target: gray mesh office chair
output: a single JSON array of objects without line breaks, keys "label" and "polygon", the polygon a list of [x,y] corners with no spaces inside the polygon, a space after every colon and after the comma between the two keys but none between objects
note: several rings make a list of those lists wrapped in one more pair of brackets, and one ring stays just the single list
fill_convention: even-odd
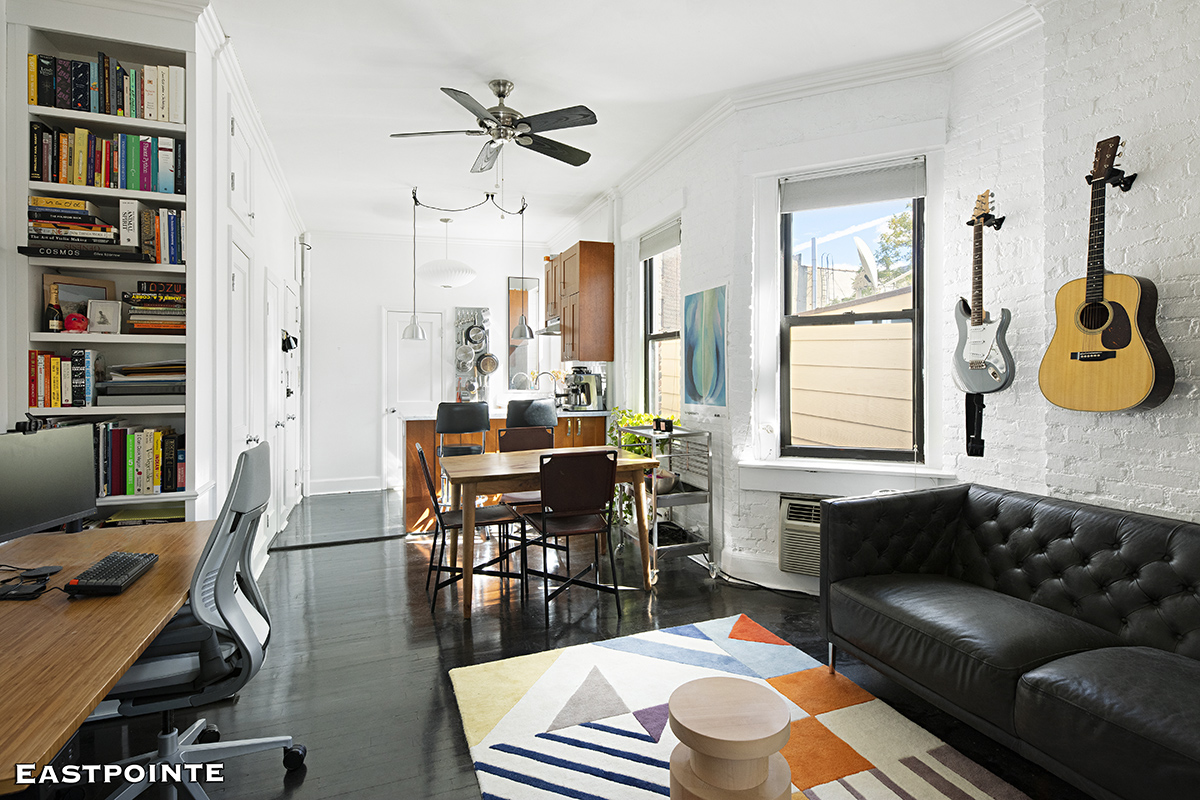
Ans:
[{"label": "gray mesh office chair", "polygon": [[556,427],[558,418],[554,400],[549,398],[537,399],[509,400],[506,411],[506,428],[533,427],[539,427],[544,426],[552,428]]},{"label": "gray mesh office chair", "polygon": [[[287,736],[220,742],[215,728],[206,729],[202,718],[181,734],[173,727],[172,710],[199,706],[232,696],[256,674],[263,662],[270,635],[270,618],[249,566],[254,536],[270,495],[270,452],[266,442],[240,454],[229,492],[192,578],[189,601],[112,689],[108,698],[119,701],[118,712],[124,716],[161,712],[164,720],[158,750],[124,761],[128,764],[173,764],[218,762],[236,756],[278,748],[284,749],[284,766],[288,771],[302,768],[307,749]],[[144,792],[149,783],[126,783],[112,796],[112,800],[126,800]],[[206,798],[201,785],[182,780],[179,785],[193,798]]]}]

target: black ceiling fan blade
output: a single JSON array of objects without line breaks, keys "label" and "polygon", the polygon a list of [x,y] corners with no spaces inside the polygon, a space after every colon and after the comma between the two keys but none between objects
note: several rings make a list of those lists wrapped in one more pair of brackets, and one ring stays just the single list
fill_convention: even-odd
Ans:
[{"label": "black ceiling fan blade", "polygon": [[503,141],[497,141],[493,140],[485,143],[470,171],[473,173],[478,173],[486,171],[493,167],[498,157]]},{"label": "black ceiling fan blade", "polygon": [[442,87],[442,91],[468,110],[473,114],[482,122],[491,126],[500,122],[482,105],[468,94],[457,89]]},{"label": "black ceiling fan blade", "polygon": [[476,129],[472,130],[457,130],[435,131],[413,132],[396,133],[390,134],[390,138],[405,138],[429,136],[455,134],[463,134],[475,136],[478,135],[484,135],[486,132],[481,129]]},{"label": "black ceiling fan blade", "polygon": [[598,121],[593,111],[582,105],[565,108],[534,115],[517,120],[516,124],[519,131],[522,124],[527,125],[529,130],[521,132],[541,133],[546,131],[576,127],[594,124]]},{"label": "black ceiling fan blade", "polygon": [[[531,150],[546,155],[574,166],[581,166],[590,159],[590,153],[580,150],[547,138],[532,134],[526,134],[523,138],[527,138],[531,141],[523,147]],[[522,143],[518,140],[518,144]]]}]

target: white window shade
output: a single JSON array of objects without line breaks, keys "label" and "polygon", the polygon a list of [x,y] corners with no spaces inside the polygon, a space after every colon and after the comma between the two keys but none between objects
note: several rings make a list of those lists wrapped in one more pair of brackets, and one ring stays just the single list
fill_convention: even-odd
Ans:
[{"label": "white window shade", "polygon": [[642,236],[639,245],[639,261],[644,261],[669,250],[681,243],[681,225],[680,220],[675,220]]},{"label": "white window shade", "polygon": [[786,213],[906,198],[923,197],[926,191],[924,156],[848,168],[818,172],[780,179],[780,211]]}]

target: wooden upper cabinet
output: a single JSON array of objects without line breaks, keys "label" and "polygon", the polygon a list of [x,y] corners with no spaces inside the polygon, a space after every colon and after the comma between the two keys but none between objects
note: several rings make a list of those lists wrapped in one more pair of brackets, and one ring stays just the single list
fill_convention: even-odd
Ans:
[{"label": "wooden upper cabinet", "polygon": [[567,361],[612,361],[614,357],[614,247],[612,243],[580,241],[561,254],[562,274],[562,298],[559,311],[562,322],[562,360]]},{"label": "wooden upper cabinet", "polygon": [[545,297],[546,319],[559,317],[561,313],[562,283],[562,261],[561,254],[553,257],[545,262]]}]

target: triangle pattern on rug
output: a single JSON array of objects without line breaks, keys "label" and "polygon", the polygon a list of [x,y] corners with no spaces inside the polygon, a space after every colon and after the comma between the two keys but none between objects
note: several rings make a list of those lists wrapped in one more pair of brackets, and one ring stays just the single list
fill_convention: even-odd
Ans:
[{"label": "triangle pattern on rug", "polygon": [[718,646],[727,652],[731,657],[751,670],[756,677],[771,678],[820,666],[820,662],[803,652],[789,645],[778,645],[732,638],[714,640]]},{"label": "triangle pattern on rug", "polygon": [[672,634],[685,637],[703,640],[710,638],[694,624],[679,626],[661,629],[661,633]]},{"label": "triangle pattern on rug", "polygon": [[632,712],[635,718],[655,741],[659,742],[669,719],[669,704],[661,704]]},{"label": "triangle pattern on rug", "polygon": [[606,678],[602,674],[597,666],[594,666],[578,689],[564,705],[547,730],[552,731],[631,712]]},{"label": "triangle pattern on rug", "polygon": [[484,739],[558,659],[564,650],[558,649],[494,662],[453,669],[449,673],[454,689],[468,745],[473,747]]},{"label": "triangle pattern on rug", "polygon": [[786,646],[791,646],[790,644],[743,614],[738,618],[730,632],[728,638],[733,639]]}]

